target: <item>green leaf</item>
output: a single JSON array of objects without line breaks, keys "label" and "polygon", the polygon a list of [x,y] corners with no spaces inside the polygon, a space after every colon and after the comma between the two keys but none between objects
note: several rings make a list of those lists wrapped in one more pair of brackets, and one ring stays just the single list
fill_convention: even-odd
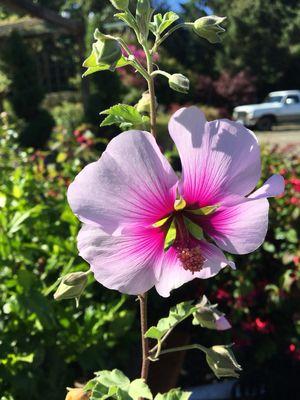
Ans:
[{"label": "green leaf", "polygon": [[138,112],[135,107],[129,105],[123,104],[118,104],[113,106],[108,109],[101,112],[100,115],[108,115],[101,124],[101,126],[107,126],[115,124],[127,129],[135,126],[144,124],[147,119]]},{"label": "green leaf", "polygon": [[130,382],[128,378],[123,374],[123,372],[117,369],[115,369],[111,371],[107,370],[104,370],[97,373],[97,378],[99,383],[100,382],[103,386],[107,387],[111,387],[115,386],[122,389],[126,390],[129,388]]},{"label": "green leaf", "polygon": [[5,194],[1,192],[0,193],[0,208],[4,208],[5,207],[7,198]]},{"label": "green leaf", "polygon": [[143,398],[147,399],[152,400],[153,397],[151,392],[147,384],[146,384],[144,379],[137,379],[133,381],[130,384],[128,392],[129,396],[135,400],[138,400],[139,398]]},{"label": "green leaf", "polygon": [[[96,60],[96,56],[94,52],[94,50],[91,55],[87,58],[83,64],[83,66],[88,68],[84,73],[82,76],[83,77],[90,75],[96,72],[108,70],[112,70],[111,66],[108,64],[103,64],[97,65]],[[129,62],[126,57],[122,56],[117,63],[114,68],[120,68],[130,64],[130,60]]]},{"label": "green leaf", "polygon": [[160,35],[170,26],[177,20],[179,19],[179,17],[175,12],[171,11],[168,11],[163,17],[160,13],[155,15],[153,19],[153,22],[150,23],[150,29],[156,36]]},{"label": "green leaf", "polygon": [[220,204],[215,204],[217,205],[208,206],[200,208],[193,210],[186,210],[189,212],[195,215],[209,215],[214,213],[220,206]]},{"label": "green leaf", "polygon": [[173,388],[175,389],[172,389],[168,392],[163,394],[159,393],[156,395],[154,400],[188,400],[190,397],[192,393],[190,392],[183,391],[177,388]]},{"label": "green leaf", "polygon": [[187,228],[190,234],[196,238],[198,240],[202,240],[204,237],[202,228],[200,226],[189,219],[185,217],[184,216],[184,221]]},{"label": "green leaf", "polygon": [[152,17],[153,11],[150,6],[150,0],[137,0],[136,15],[136,21],[138,28],[138,32],[142,33],[141,34],[141,37],[145,40],[147,40],[149,32],[149,25]]},{"label": "green leaf", "polygon": [[124,22],[135,31],[137,32],[138,30],[138,26],[135,19],[131,14],[127,12],[123,12],[125,13],[118,13],[114,15],[117,18],[123,21]]},{"label": "green leaf", "polygon": [[192,303],[192,301],[187,301],[178,304],[170,309],[168,317],[160,319],[157,325],[149,328],[145,335],[146,338],[150,338],[158,340],[161,340],[164,335],[171,329],[172,329],[181,322],[185,319],[189,317],[197,308]]},{"label": "green leaf", "polygon": [[165,238],[164,245],[164,251],[167,251],[172,245],[175,241],[176,237],[176,226],[173,220],[168,230],[167,234]]}]

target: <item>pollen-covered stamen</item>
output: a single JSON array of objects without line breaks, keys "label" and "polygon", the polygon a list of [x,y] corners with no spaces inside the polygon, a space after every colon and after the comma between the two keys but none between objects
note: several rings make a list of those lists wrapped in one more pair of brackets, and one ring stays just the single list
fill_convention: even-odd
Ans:
[{"label": "pollen-covered stamen", "polygon": [[199,246],[197,246],[192,248],[186,247],[178,247],[177,250],[177,256],[180,261],[181,261],[182,265],[182,267],[186,270],[190,270],[193,274],[196,272],[200,272],[203,267],[203,265],[205,261],[205,257],[201,254],[201,250]]}]

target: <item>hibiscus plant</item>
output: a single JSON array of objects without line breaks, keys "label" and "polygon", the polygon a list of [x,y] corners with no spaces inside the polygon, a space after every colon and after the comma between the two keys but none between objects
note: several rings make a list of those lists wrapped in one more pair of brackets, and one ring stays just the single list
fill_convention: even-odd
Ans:
[{"label": "hibiscus plant", "polygon": [[[147,81],[148,89],[135,106],[118,104],[102,112],[106,116],[101,126],[117,124],[123,131],[110,142],[99,160],[86,166],[69,186],[68,199],[71,208],[83,225],[78,235],[79,255],[89,263],[90,271],[71,273],[63,277],[55,294],[57,300],[75,298],[77,302],[86,285],[88,273],[92,273],[97,281],[108,288],[138,297],[140,305],[142,353],[141,376],[132,382],[119,370],[95,372],[95,377],[82,389],[70,389],[67,398],[114,399],[153,399],[147,383],[149,364],[167,353],[195,349],[205,353],[208,365],[217,377],[237,377],[241,368],[234,356],[230,344],[205,347],[200,344],[191,344],[169,349],[165,344],[174,327],[190,317],[193,324],[208,329],[225,330],[231,327],[223,313],[205,297],[195,302],[186,301],[170,309],[169,315],[159,320],[156,326],[147,327],[147,292],[154,286],[161,297],[168,297],[171,291],[196,278],[205,279],[212,277],[226,267],[235,268],[234,263],[227,258],[223,251],[234,254],[247,254],[257,249],[264,241],[268,224],[268,197],[282,193],[284,188],[283,177],[274,174],[261,188],[254,191],[261,174],[260,153],[257,139],[253,133],[241,125],[228,120],[206,121],[204,114],[196,107],[182,108],[170,118],[169,131],[181,159],[182,173],[179,178],[161,152],[156,140],[156,112],[158,103],[155,94],[155,80],[158,75],[164,76],[173,90],[188,94],[189,80],[184,75],[160,70],[154,61],[161,44],[178,28],[192,29],[196,34],[212,43],[219,43],[224,17],[210,16],[200,18],[193,22],[178,22],[179,16],[171,11],[163,15],[154,13],[149,0],[137,0],[135,13],[130,12],[128,0],[110,0],[118,12],[115,16],[131,28],[146,57],[146,66],[134,56],[124,38],[111,36],[96,30],[92,52],[83,65],[86,69],[84,76],[125,66],[131,67]],[[157,399],[189,399],[190,393],[173,388],[169,393],[155,395]]]}]

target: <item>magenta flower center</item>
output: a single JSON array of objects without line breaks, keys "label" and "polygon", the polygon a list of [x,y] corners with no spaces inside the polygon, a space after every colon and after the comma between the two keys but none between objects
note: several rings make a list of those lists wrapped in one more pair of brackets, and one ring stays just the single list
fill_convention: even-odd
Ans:
[{"label": "magenta flower center", "polygon": [[172,245],[175,250],[183,268],[192,272],[193,274],[200,271],[203,267],[206,258],[202,255],[200,246],[198,244],[197,240],[201,239],[197,236],[197,232],[203,232],[200,226],[192,212],[194,210],[188,208],[184,200],[182,199],[183,204],[179,207],[176,205],[174,206],[175,210],[167,217],[165,222],[161,227],[165,234],[166,239],[167,238],[170,230],[173,230],[172,236],[173,240]]}]

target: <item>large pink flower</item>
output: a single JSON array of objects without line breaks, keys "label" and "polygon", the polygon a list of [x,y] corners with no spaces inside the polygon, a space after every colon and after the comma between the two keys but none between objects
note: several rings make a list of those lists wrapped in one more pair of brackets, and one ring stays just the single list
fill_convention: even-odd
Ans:
[{"label": "large pink flower", "polygon": [[96,279],[106,287],[130,294],[142,294],[155,285],[159,295],[169,296],[170,291],[195,278],[210,278],[227,265],[234,267],[234,263],[227,260],[222,250],[235,254],[246,254],[258,248],[264,240],[268,223],[268,197],[280,194],[284,189],[284,179],[279,175],[274,175],[259,189],[252,193],[259,179],[261,170],[259,145],[254,134],[239,124],[226,120],[206,121],[202,112],[195,107],[181,109],[174,114],[169,123],[170,134],[176,145],[181,159],[183,173],[180,180],[159,149],[154,139],[147,131],[129,131],[121,134],[112,140],[99,160],[85,167],[70,186],[68,192],[68,200],[73,211],[84,224],[78,236],[78,246],[81,256],[89,262]]}]

